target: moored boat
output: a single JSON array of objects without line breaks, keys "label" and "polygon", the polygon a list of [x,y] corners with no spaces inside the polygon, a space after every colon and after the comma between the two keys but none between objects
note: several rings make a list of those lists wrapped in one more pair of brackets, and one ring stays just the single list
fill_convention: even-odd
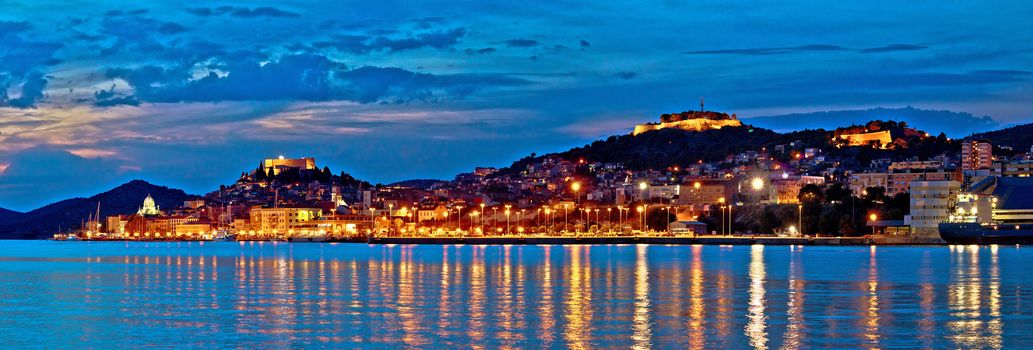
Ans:
[{"label": "moored boat", "polygon": [[991,224],[969,223],[941,223],[939,226],[940,237],[949,244],[1033,244],[1033,223],[1015,224]]}]

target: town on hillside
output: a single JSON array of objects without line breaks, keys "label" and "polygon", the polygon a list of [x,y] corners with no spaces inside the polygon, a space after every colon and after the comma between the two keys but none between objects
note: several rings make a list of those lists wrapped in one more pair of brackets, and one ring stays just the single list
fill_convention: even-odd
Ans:
[{"label": "town on hillside", "polygon": [[[1033,150],[993,145],[983,140],[954,140],[913,129],[903,123],[878,121],[835,130],[792,133],[774,139],[726,114],[689,112],[664,116],[657,130],[640,131],[564,153],[527,157],[506,168],[478,167],[449,181],[417,181],[390,185],[372,184],[318,165],[315,158],[266,158],[231,184],[174,208],[159,208],[150,196],[143,201],[138,212],[92,220],[81,232],[56,237],[60,239],[123,240],[220,240],[361,241],[377,237],[513,237],[517,236],[598,237],[645,236],[675,237],[734,236],[809,237],[833,236],[878,238],[879,242],[920,243],[942,242],[939,227],[943,222],[1008,224],[1033,221],[1033,208],[1013,193],[1032,188]],[[686,127],[673,137],[684,138],[711,132],[741,132],[777,142],[716,157],[699,155],[693,148],[674,151],[700,160],[689,162],[659,157],[656,166],[646,166],[632,158],[621,159],[613,152],[593,152],[594,147],[607,147],[607,142],[636,142],[665,135],[660,126]],[[650,149],[650,156],[668,150]]]}]

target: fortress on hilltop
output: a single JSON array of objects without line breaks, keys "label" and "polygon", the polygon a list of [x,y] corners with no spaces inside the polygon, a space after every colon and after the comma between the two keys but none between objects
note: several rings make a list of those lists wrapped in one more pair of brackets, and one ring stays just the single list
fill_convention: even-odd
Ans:
[{"label": "fortress on hilltop", "polygon": [[667,114],[660,115],[660,123],[649,123],[636,125],[632,133],[634,135],[638,135],[645,132],[669,128],[675,128],[690,131],[702,131],[716,129],[720,129],[724,127],[738,127],[743,125],[735,114],[729,115],[725,113],[703,110],[703,101],[701,98],[699,111],[687,111],[679,113]]}]

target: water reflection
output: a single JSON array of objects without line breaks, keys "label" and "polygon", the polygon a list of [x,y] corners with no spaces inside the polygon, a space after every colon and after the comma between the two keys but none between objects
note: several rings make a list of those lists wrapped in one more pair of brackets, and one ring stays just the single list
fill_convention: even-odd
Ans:
[{"label": "water reflection", "polygon": [[748,322],[745,328],[746,335],[749,339],[749,345],[757,349],[767,349],[767,337],[765,309],[766,309],[765,286],[764,286],[766,274],[764,263],[764,246],[760,245],[753,245],[751,249],[749,269],[749,295]]},{"label": "water reflection", "polygon": [[[0,248],[0,283],[6,302],[0,305],[0,336],[5,336],[8,347],[93,348],[174,346],[212,348],[293,348],[316,347],[351,348],[599,348],[803,348],[820,347],[1023,348],[1032,346],[1033,330],[1023,326],[1032,294],[1033,275],[1008,264],[1025,263],[1033,257],[1028,249],[964,246],[917,248],[820,247],[606,246],[386,246],[259,243],[223,244],[112,244],[54,245]],[[55,336],[54,329],[77,329],[73,336]]]},{"label": "water reflection", "polygon": [[635,272],[635,284],[634,289],[635,293],[633,326],[634,332],[632,338],[634,342],[633,348],[638,349],[647,349],[651,348],[650,310],[649,287],[648,246],[644,245],[636,245]]},{"label": "water reflection", "polygon": [[865,314],[865,335],[866,345],[870,348],[880,348],[880,339],[879,328],[881,323],[878,289],[879,284],[878,271],[878,266],[876,256],[876,246],[872,245],[870,249],[868,265],[867,296],[867,306]]}]

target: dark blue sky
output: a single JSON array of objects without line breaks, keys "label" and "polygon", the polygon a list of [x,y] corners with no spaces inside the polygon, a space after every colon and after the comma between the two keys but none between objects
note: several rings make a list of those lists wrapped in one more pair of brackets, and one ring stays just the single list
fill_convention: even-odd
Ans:
[{"label": "dark blue sky", "polygon": [[[135,177],[203,194],[272,156],[314,156],[322,164],[380,183],[413,178],[446,178],[477,165],[502,166],[521,156],[565,149],[606,135],[627,132],[634,123],[653,120],[661,113],[695,108],[700,95],[707,98],[708,108],[735,113],[745,118],[813,111],[913,106],[990,116],[992,121],[972,119],[981,128],[1030,120],[1033,5],[1028,2],[878,2],[819,4],[783,2],[667,2],[611,1],[589,4],[561,1],[542,2],[294,1],[287,4],[192,1],[188,7],[174,2],[0,0],[0,125],[0,207],[24,211],[69,196],[90,195]],[[953,121],[942,130],[958,134],[965,122]],[[765,126],[780,129],[769,117]]]}]

